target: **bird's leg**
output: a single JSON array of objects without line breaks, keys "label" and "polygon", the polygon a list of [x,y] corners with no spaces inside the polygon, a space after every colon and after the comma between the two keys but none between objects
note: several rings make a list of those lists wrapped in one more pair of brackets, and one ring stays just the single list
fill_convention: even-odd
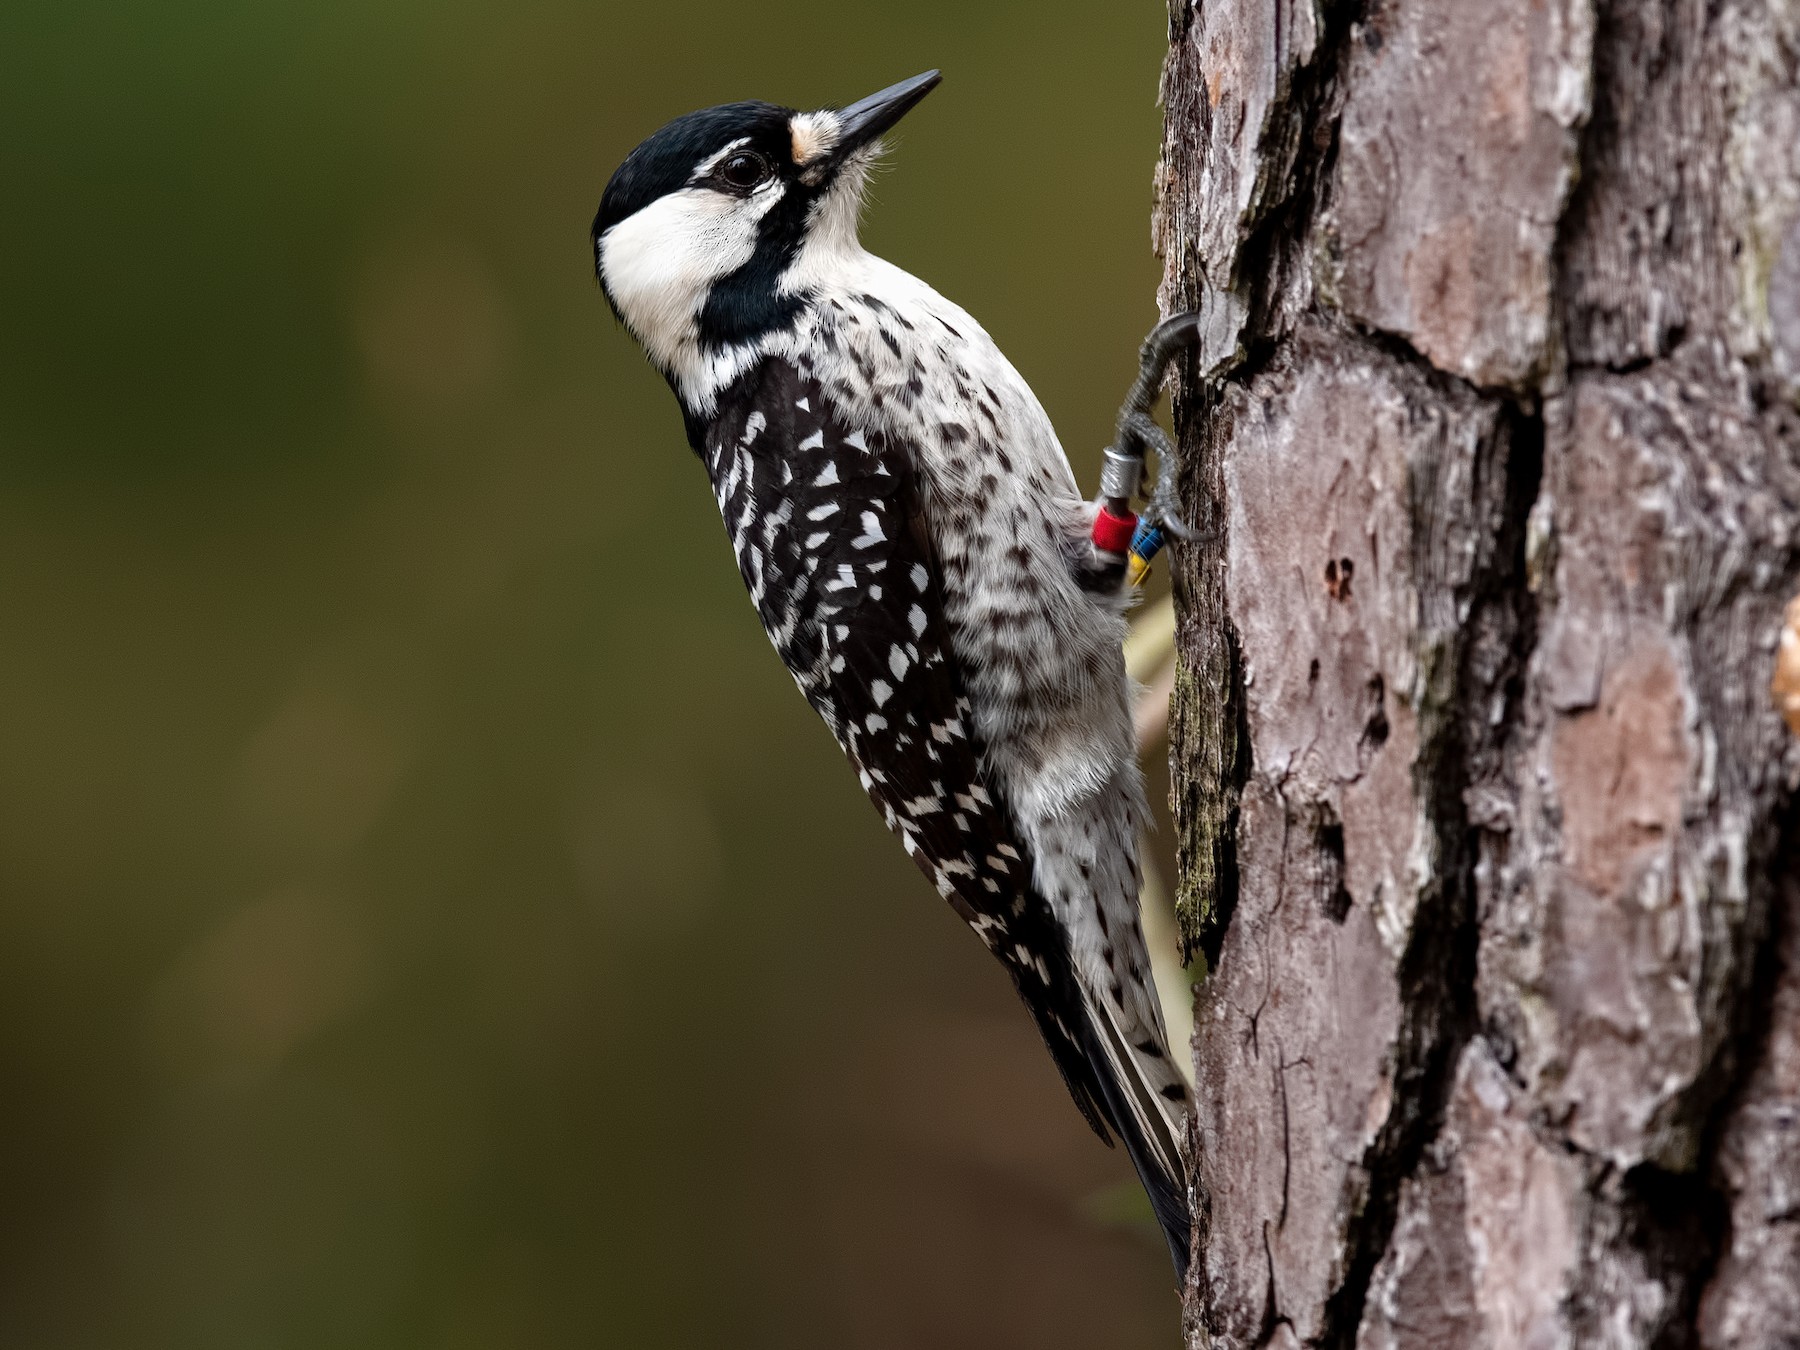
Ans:
[{"label": "bird's leg", "polygon": [[1157,481],[1149,497],[1146,518],[1182,541],[1192,537],[1192,531],[1178,515],[1176,481],[1177,461],[1171,441],[1151,415],[1168,365],[1180,352],[1198,343],[1201,316],[1190,311],[1162,322],[1148,335],[1141,349],[1139,371],[1118,419],[1121,449],[1133,444],[1141,461],[1146,450],[1153,450],[1157,458]]},{"label": "bird's leg", "polygon": [[[1170,318],[1153,329],[1141,348],[1139,373],[1118,416],[1116,444],[1104,450],[1099,510],[1093,539],[1097,550],[1117,554],[1116,538],[1128,532],[1121,528],[1128,520],[1138,539],[1151,541],[1142,553],[1133,546],[1130,572],[1134,582],[1140,579],[1164,532],[1181,541],[1193,538],[1193,530],[1178,516],[1177,457],[1170,439],[1151,415],[1167,366],[1180,351],[1197,343],[1199,336],[1199,314],[1189,313]],[[1130,512],[1133,499],[1139,495],[1149,452],[1157,457],[1157,475],[1141,520]]]},{"label": "bird's leg", "polygon": [[1127,424],[1126,415],[1121,413],[1121,430],[1127,426],[1140,445],[1140,456],[1145,450],[1154,452],[1157,464],[1155,484],[1146,498],[1147,504],[1142,514],[1144,520],[1167,531],[1174,538],[1185,542],[1194,538],[1194,531],[1179,517],[1177,483],[1178,461],[1174,447],[1168,436],[1148,413],[1132,413]]}]

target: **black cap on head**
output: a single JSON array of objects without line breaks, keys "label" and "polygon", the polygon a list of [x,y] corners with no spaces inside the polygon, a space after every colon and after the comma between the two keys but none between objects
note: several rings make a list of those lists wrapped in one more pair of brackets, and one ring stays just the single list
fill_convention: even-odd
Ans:
[{"label": "black cap on head", "polygon": [[[797,110],[761,101],[745,101],[703,109],[674,119],[635,148],[613,175],[606,188],[591,231],[594,238],[662,196],[685,186],[696,165],[735,140],[746,139],[749,147],[780,168],[793,168],[790,127]],[[932,69],[839,109],[839,137],[828,158],[838,160],[880,137],[942,81],[941,73]]]},{"label": "black cap on head", "polygon": [[657,199],[686,185],[696,165],[731,142],[748,136],[751,146],[777,164],[789,156],[789,122],[796,110],[760,101],[748,101],[706,108],[674,119],[637,146],[612,176],[604,192],[591,232],[595,238]]}]

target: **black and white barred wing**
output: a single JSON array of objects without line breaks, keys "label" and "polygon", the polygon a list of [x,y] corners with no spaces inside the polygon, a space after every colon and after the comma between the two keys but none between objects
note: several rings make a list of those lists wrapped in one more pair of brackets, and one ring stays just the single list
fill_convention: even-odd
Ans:
[{"label": "black and white barred wing", "polygon": [[987,788],[963,683],[951,652],[936,561],[914,527],[917,491],[910,455],[875,434],[845,425],[825,401],[820,386],[784,363],[768,362],[729,393],[707,438],[704,453],[743,577],[775,648],[860,775],[862,785],[914,860],[1011,973],[1079,1107],[1104,1139],[1110,1092],[1095,1076],[1082,1001],[1064,939],[1032,885],[1031,863],[1006,814]]}]

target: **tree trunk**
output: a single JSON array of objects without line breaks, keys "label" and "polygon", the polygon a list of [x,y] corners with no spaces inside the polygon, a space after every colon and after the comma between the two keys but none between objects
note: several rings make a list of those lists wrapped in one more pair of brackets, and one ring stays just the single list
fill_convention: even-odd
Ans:
[{"label": "tree trunk", "polygon": [[1198,1223],[1185,1319],[1193,1346],[1800,1346],[1800,840],[1790,805],[1800,759],[1769,692],[1784,604],[1800,582],[1800,6],[1772,0],[1204,0],[1174,0],[1156,234],[1166,265],[1164,310],[1204,309],[1207,344],[1175,381],[1185,500],[1204,537],[1174,561],[1182,661],[1171,730],[1184,938],[1210,960],[1196,1013]]}]

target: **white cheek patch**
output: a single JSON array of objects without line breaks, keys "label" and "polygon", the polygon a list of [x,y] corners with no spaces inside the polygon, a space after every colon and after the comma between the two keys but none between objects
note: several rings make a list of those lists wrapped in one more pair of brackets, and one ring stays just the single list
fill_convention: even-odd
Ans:
[{"label": "white cheek patch", "polygon": [[777,182],[744,200],[706,188],[689,187],[667,194],[610,228],[600,242],[598,260],[602,279],[626,323],[658,365],[675,373],[694,357],[698,317],[712,285],[748,262],[756,249],[759,220],[784,196],[785,186]]}]

